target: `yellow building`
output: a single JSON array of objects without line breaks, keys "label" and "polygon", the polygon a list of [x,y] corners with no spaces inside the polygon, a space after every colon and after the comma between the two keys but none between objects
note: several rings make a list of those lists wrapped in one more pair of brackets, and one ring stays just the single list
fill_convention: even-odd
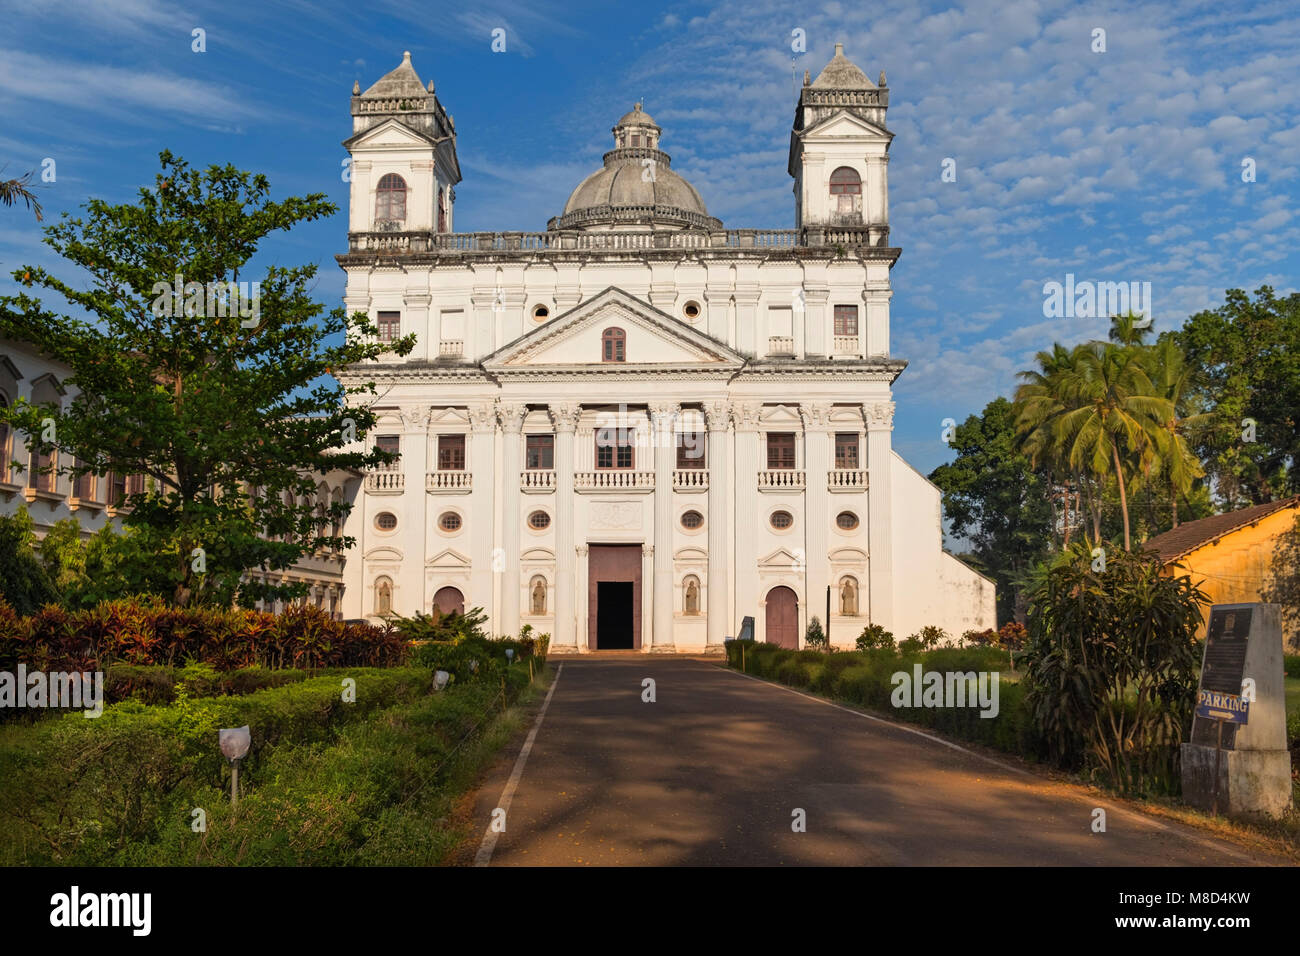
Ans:
[{"label": "yellow building", "polygon": [[[1167,573],[1188,573],[1210,598],[1212,604],[1260,602],[1273,579],[1273,563],[1282,535],[1296,527],[1296,520],[1300,512],[1300,496],[1281,500],[1188,522],[1148,540],[1143,547],[1157,551]],[[1292,647],[1300,636],[1284,625],[1284,643]],[[1206,627],[1203,622],[1200,633],[1203,638]]]}]

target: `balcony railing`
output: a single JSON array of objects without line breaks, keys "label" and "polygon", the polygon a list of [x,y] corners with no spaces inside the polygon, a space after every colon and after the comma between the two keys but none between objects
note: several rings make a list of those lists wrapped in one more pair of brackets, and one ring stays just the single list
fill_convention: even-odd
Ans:
[{"label": "balcony railing", "polygon": [[574,473],[574,486],[576,491],[619,490],[653,490],[655,483],[655,473],[651,471],[617,470],[597,470],[599,471],[579,472]]},{"label": "balcony railing", "polygon": [[673,471],[673,486],[675,490],[689,491],[706,490],[709,486],[709,472],[705,469],[682,469]]},{"label": "balcony railing", "polygon": [[778,491],[792,491],[804,489],[806,484],[806,475],[803,470],[785,469],[772,469],[758,472],[758,489],[765,492]]},{"label": "balcony railing", "polygon": [[366,475],[365,492],[372,494],[403,494],[405,473],[394,471],[376,471]]},{"label": "balcony railing", "polygon": [[868,486],[868,478],[866,469],[835,469],[827,472],[828,490],[832,492],[855,492],[865,490]]},{"label": "balcony railing", "polygon": [[439,354],[442,357],[461,357],[463,354],[463,341],[455,340],[445,340],[440,343]]},{"label": "balcony railing", "polygon": [[835,355],[846,356],[861,356],[861,347],[857,336],[841,336],[837,335],[833,337],[833,347]]},{"label": "balcony railing", "polygon": [[426,479],[426,490],[430,493],[444,493],[448,494],[467,493],[472,490],[472,472],[460,470],[442,470],[428,473]]},{"label": "balcony railing", "polygon": [[771,336],[768,342],[768,354],[780,356],[793,356],[795,353],[793,337],[785,336]]},{"label": "balcony railing", "polygon": [[520,478],[522,491],[526,493],[545,493],[554,491],[556,484],[556,476],[554,470],[546,470],[531,469],[521,472]]},{"label": "balcony railing", "polygon": [[428,231],[398,231],[383,228],[349,233],[349,252],[388,255],[428,253],[437,254],[498,254],[504,252],[539,253],[581,250],[616,252],[661,249],[793,249],[803,247],[837,245],[852,246],[883,245],[888,236],[888,226],[884,224],[844,224],[806,226],[802,229],[712,229],[702,220],[697,225],[674,232],[632,231],[586,231],[578,229],[560,228],[539,232],[494,232],[452,233]]}]

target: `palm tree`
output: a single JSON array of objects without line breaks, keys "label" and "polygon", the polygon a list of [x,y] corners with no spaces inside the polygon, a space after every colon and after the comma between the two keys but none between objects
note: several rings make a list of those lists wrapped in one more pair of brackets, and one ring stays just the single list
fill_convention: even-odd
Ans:
[{"label": "palm tree", "polygon": [[1065,410],[1060,388],[1062,373],[1073,365],[1071,351],[1055,342],[1052,351],[1039,351],[1035,357],[1041,371],[1027,371],[1019,373],[1023,381],[1015,393],[1016,425],[1022,436],[1021,450],[1035,468],[1042,466],[1047,470],[1050,485],[1055,485],[1057,476],[1062,476],[1063,495],[1063,544],[1068,546],[1071,528],[1069,467],[1065,462],[1064,450],[1053,431],[1053,422]]},{"label": "palm tree", "polygon": [[30,172],[21,177],[7,180],[0,180],[0,202],[9,207],[20,200],[33,211],[38,221],[42,221],[43,217],[42,207],[29,187],[33,173]]},{"label": "palm tree", "polygon": [[1059,386],[1065,410],[1055,417],[1052,427],[1056,437],[1067,450],[1069,464],[1089,471],[1101,481],[1113,474],[1117,482],[1123,521],[1125,551],[1132,550],[1124,457],[1140,454],[1155,442],[1162,423],[1174,417],[1172,402],[1157,394],[1143,365],[1140,348],[1103,342],[1093,342],[1075,348],[1072,367],[1062,374]]},{"label": "palm tree", "polygon": [[1170,495],[1173,528],[1178,526],[1178,499],[1190,493],[1194,481],[1205,474],[1202,464],[1189,447],[1186,438],[1187,431],[1204,425],[1211,416],[1204,414],[1185,414],[1191,369],[1187,367],[1183,351],[1171,337],[1164,337],[1147,351],[1147,370],[1157,394],[1170,401],[1170,414],[1161,423],[1155,434],[1155,450],[1158,464],[1157,471],[1162,474]]}]

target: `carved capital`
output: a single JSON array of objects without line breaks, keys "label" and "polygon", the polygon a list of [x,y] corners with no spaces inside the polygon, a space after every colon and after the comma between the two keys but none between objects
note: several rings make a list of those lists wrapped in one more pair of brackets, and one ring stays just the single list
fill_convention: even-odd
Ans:
[{"label": "carved capital", "polygon": [[830,417],[832,406],[830,402],[810,402],[799,405],[799,413],[802,419],[805,429],[814,430],[824,430],[830,425]]},{"label": "carved capital", "polygon": [[653,556],[655,549],[654,544],[642,544],[642,552],[644,557],[649,557]]},{"label": "carved capital", "polygon": [[730,402],[723,400],[716,400],[705,403],[704,408],[707,431],[726,431],[730,425],[732,417],[732,407]]},{"label": "carved capital", "polygon": [[557,432],[573,432],[576,428],[581,412],[580,406],[576,403],[556,403],[549,406],[549,414]]},{"label": "carved capital", "polygon": [[752,431],[758,430],[762,408],[761,402],[739,402],[732,405],[732,412],[737,430]]},{"label": "carved capital", "polygon": [[585,543],[577,545],[575,549],[578,557],[585,560],[588,556],[589,550],[589,545]]},{"label": "carved capital", "polygon": [[476,432],[490,432],[494,430],[496,423],[496,411],[493,405],[488,403],[480,403],[468,407],[468,416],[470,420],[472,429]]},{"label": "carved capital", "polygon": [[892,430],[894,410],[895,406],[893,402],[875,402],[863,406],[864,415],[869,429],[879,430],[884,429]]},{"label": "carved capital", "polygon": [[675,426],[675,420],[680,413],[680,405],[676,403],[664,402],[656,402],[648,404],[648,411],[654,430],[660,432],[671,432]]},{"label": "carved capital", "polygon": [[526,405],[513,403],[498,402],[496,406],[497,416],[503,430],[508,433],[518,434],[521,430],[523,421],[527,411]]}]

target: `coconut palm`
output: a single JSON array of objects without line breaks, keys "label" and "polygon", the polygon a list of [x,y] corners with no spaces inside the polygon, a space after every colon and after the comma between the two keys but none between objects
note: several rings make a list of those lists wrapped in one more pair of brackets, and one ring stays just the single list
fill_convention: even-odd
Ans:
[{"label": "coconut palm", "polygon": [[1138,348],[1093,341],[1074,350],[1072,366],[1062,374],[1058,389],[1065,410],[1055,417],[1052,426],[1057,439],[1067,450],[1067,461],[1076,468],[1085,469],[1102,481],[1113,475],[1117,482],[1123,523],[1125,551],[1132,549],[1124,460],[1142,454],[1148,445],[1155,445],[1162,423],[1174,417],[1173,403],[1157,393],[1142,363],[1143,352]]},{"label": "coconut palm", "polygon": [[1170,497],[1173,527],[1178,527],[1178,501],[1189,494],[1196,479],[1203,477],[1205,473],[1200,461],[1189,448],[1186,437],[1188,432],[1204,425],[1211,417],[1205,414],[1186,414],[1191,370],[1186,363],[1183,351],[1171,337],[1164,337],[1146,352],[1146,367],[1156,393],[1170,402],[1170,413],[1155,433],[1156,472],[1162,476]]},{"label": "coconut palm", "polygon": [[30,172],[21,177],[7,180],[0,180],[0,202],[7,206],[12,206],[16,201],[21,201],[34,212],[37,221],[41,221],[43,217],[42,207],[29,187],[31,181],[32,173]]}]

